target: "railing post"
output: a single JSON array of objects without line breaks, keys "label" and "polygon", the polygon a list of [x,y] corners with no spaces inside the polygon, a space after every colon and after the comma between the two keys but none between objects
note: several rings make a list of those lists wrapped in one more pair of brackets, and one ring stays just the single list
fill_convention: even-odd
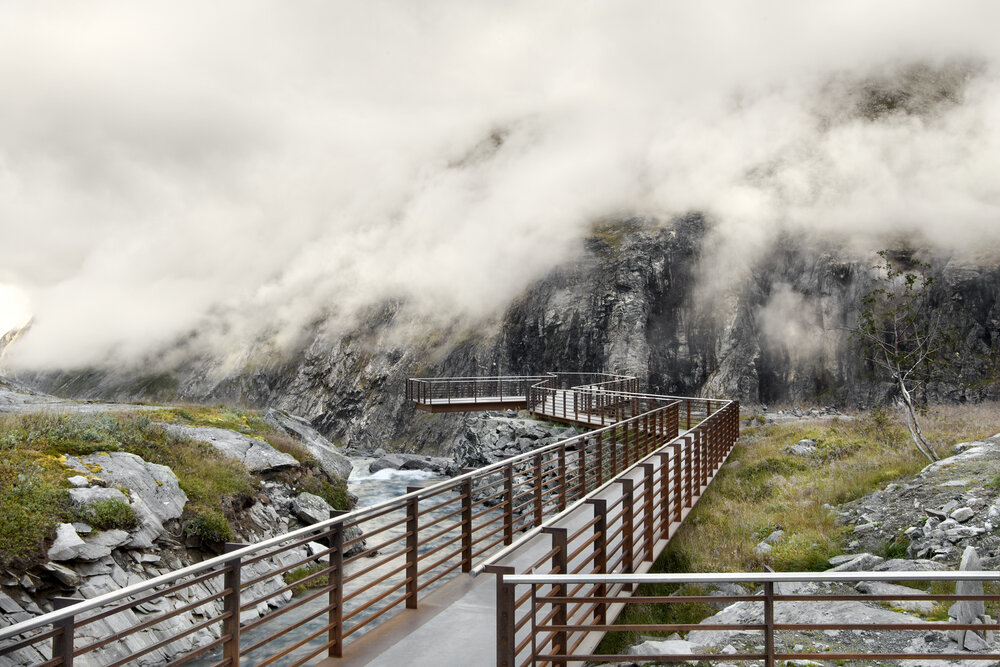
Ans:
[{"label": "railing post", "polygon": [[690,398],[685,400],[687,414],[686,421],[686,430],[691,430],[691,402]]},{"label": "railing post", "polygon": [[631,423],[627,420],[624,425],[624,460],[623,469],[627,469],[631,463],[631,451],[633,446],[632,442],[633,438],[631,432]]},{"label": "railing post", "polygon": [[[329,580],[333,585],[328,596],[328,601],[330,608],[328,615],[328,623],[330,627],[328,634],[328,641],[330,645],[328,652],[328,657],[342,657],[343,644],[342,640],[343,624],[343,568],[344,532],[342,523],[335,523],[331,527],[326,539],[327,547],[331,549],[329,556],[329,565],[331,569]],[[335,518],[348,512],[342,510],[330,510],[330,518]]]},{"label": "railing post", "polygon": [[504,486],[505,504],[506,508],[504,512],[504,541],[505,545],[509,545],[513,543],[513,514],[514,504],[513,481],[513,465],[508,463],[504,468]]},{"label": "railing post", "polygon": [[[586,501],[593,506],[596,522],[594,526],[595,539],[594,546],[594,569],[599,573],[607,573],[607,499],[591,498]],[[601,602],[596,604],[594,611],[595,623],[600,625],[607,624],[607,603]],[[607,584],[603,582],[596,585],[595,597],[607,597]]]},{"label": "railing post", "polygon": [[[633,552],[634,542],[634,497],[633,493],[634,481],[629,478],[617,480],[622,486],[622,520],[623,524],[622,537],[623,566],[626,573],[634,573],[634,556]],[[625,590],[632,590],[632,586],[626,583]]]},{"label": "railing post", "polygon": [[557,454],[557,470],[558,482],[557,489],[558,507],[561,512],[566,506],[566,488],[567,478],[566,455],[565,445],[560,445]]},{"label": "railing post", "polygon": [[585,497],[587,492],[587,471],[586,467],[587,449],[587,438],[582,438],[578,446],[578,453],[579,489],[578,493],[574,499],[579,499]]},{"label": "railing post", "polygon": [[654,484],[655,464],[648,462],[640,464],[644,471],[643,517],[644,525],[645,560],[650,561],[654,560]]},{"label": "railing post", "polygon": [[598,433],[596,443],[598,464],[597,467],[597,479],[595,488],[603,485],[604,479],[604,474],[603,474],[605,463],[604,456],[603,437],[603,433]]},{"label": "railing post", "polygon": [[534,511],[535,527],[540,526],[543,521],[543,499],[542,476],[542,458],[541,454],[537,454],[533,457],[534,469]]},{"label": "railing post", "polygon": [[669,494],[669,455],[665,452],[659,453],[660,465],[660,504],[661,526],[661,537],[665,539],[670,537],[669,528],[671,521],[670,515]]},{"label": "railing post", "polygon": [[[406,582],[405,588],[406,592],[406,609],[418,609],[418,578],[419,574],[418,537],[419,524],[418,520],[419,514],[419,496],[413,495],[406,500],[406,568],[405,572]],[[411,494],[420,491],[422,487],[407,487],[406,493]]]},{"label": "railing post", "polygon": [[673,462],[673,499],[672,504],[674,517],[674,521],[678,523],[682,520],[682,486],[683,488],[681,468],[682,444],[679,442],[672,445],[672,453],[671,458]]},{"label": "railing post", "polygon": [[655,451],[658,447],[657,425],[659,414],[654,413],[647,416],[647,443],[648,453]]},{"label": "railing post", "polygon": [[[544,527],[541,532],[550,534],[553,548],[557,551],[552,558],[552,568],[554,574],[568,574],[568,532],[566,528]],[[564,629],[553,633],[552,648],[552,653],[557,656],[565,656],[568,650],[567,633]],[[553,602],[554,613],[552,625],[567,625],[567,602]],[[551,594],[555,597],[565,597],[569,591],[565,584],[553,584]],[[566,660],[557,658],[553,660],[553,665],[566,665]]]},{"label": "railing post", "polygon": [[[241,558],[238,556],[225,562],[223,588],[229,591],[223,598],[223,612],[227,615],[223,622],[222,634],[229,637],[223,644],[223,658],[229,660],[230,667],[238,667],[240,660],[240,610]],[[224,553],[229,553],[248,545],[240,543],[225,543],[224,548]]]},{"label": "railing post", "polygon": [[684,456],[686,472],[684,476],[685,496],[685,507],[691,508],[693,504],[692,487],[694,472],[692,464],[692,436],[685,436],[684,441]]},{"label": "railing post", "polygon": [[515,667],[515,586],[507,583],[503,580],[505,574],[515,574],[514,567],[490,565],[485,570],[496,574],[496,623],[497,667]]},{"label": "railing post", "polygon": [[707,449],[709,424],[705,424],[699,431],[699,437],[695,442],[697,450],[696,456],[697,462],[697,475],[695,479],[695,483],[696,495],[700,497],[704,481],[706,470],[706,466],[705,453]]},{"label": "railing post", "polygon": [[774,628],[774,582],[766,582],[764,585],[764,623],[765,627],[764,631],[765,657],[765,667],[774,667],[775,663]]},{"label": "railing post", "polygon": [[462,572],[470,572],[472,568],[473,528],[472,521],[472,482],[471,478],[466,478],[462,484],[462,495],[463,493],[461,522],[462,528]]},{"label": "railing post", "polygon": [[[75,632],[75,618],[73,615],[53,623],[53,629],[58,629],[62,632],[52,637],[52,659],[61,659],[61,665],[68,666],[73,666],[75,646],[74,638]],[[64,597],[54,597],[53,602],[54,610],[59,610],[79,603],[84,600]]]}]

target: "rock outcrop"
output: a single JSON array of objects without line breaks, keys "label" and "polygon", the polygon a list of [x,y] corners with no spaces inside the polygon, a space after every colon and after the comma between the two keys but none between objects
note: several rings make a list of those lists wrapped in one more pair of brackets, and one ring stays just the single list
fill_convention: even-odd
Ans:
[{"label": "rock outcrop", "polygon": [[272,426],[299,440],[316,459],[322,469],[330,475],[346,481],[350,476],[353,466],[348,457],[339,451],[334,444],[320,434],[307,420],[283,410],[270,407],[264,414],[265,421]]},{"label": "rock outcrop", "polygon": [[[313,428],[353,452],[409,448],[443,455],[466,428],[462,415],[420,415],[405,400],[405,379],[411,376],[458,376],[531,373],[552,369],[636,373],[647,390],[678,395],[706,394],[738,398],[746,404],[798,402],[829,405],[868,404],[892,391],[891,381],[866,365],[857,343],[847,334],[872,283],[871,259],[785,238],[747,268],[745,278],[724,289],[710,289],[705,280],[714,270],[705,254],[713,236],[711,222],[695,214],[665,222],[631,218],[597,227],[578,257],[556,266],[504,309],[476,322],[457,322],[432,326],[407,314],[406,304],[391,300],[373,305],[353,330],[333,334],[322,327],[303,333],[302,344],[293,350],[264,355],[248,350],[241,371],[178,346],[169,356],[187,361],[159,372],[170,377],[171,397],[273,406],[304,417]],[[956,357],[963,361],[953,376],[927,388],[932,400],[977,400],[1000,397],[1000,384],[994,382],[1000,347],[1000,267],[967,265],[939,257],[933,304],[960,333]],[[122,400],[148,395],[145,369],[32,376],[41,387],[76,396]],[[266,342],[255,342],[252,349],[267,348]]]},{"label": "rock outcrop", "polygon": [[250,471],[257,473],[271,471],[298,465],[298,461],[291,455],[277,450],[268,443],[261,440],[226,429],[209,427],[196,427],[171,424],[163,424],[163,428],[178,435],[207,442],[224,455],[240,462]]},{"label": "rock outcrop", "polygon": [[843,506],[837,521],[854,526],[852,540],[848,546],[852,551],[875,550],[891,543],[904,544],[910,558],[927,559],[956,566],[966,547],[975,547],[984,557],[985,564],[990,570],[1000,565],[1000,537],[995,533],[1000,524],[1000,500],[992,487],[993,481],[1000,473],[1000,433],[985,440],[955,445],[955,455],[930,465],[914,477],[897,480],[883,489]]}]

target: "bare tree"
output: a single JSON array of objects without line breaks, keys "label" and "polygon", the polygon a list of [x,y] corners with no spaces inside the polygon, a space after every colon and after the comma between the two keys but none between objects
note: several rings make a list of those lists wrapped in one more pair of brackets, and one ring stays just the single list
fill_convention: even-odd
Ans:
[{"label": "bare tree", "polygon": [[920,428],[914,394],[948,366],[947,350],[953,342],[951,327],[947,326],[946,314],[939,308],[933,308],[930,299],[933,278],[930,265],[908,256],[894,262],[888,250],[878,252],[881,260],[875,267],[877,274],[875,285],[864,297],[857,325],[851,332],[863,345],[868,359],[876,366],[888,372],[899,394],[897,399],[915,446],[932,462],[939,459]]}]

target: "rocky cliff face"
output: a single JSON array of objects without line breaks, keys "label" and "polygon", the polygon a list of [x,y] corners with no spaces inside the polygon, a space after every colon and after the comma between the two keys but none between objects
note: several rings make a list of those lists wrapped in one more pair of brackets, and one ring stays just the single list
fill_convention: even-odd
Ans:
[{"label": "rocky cliff face", "polygon": [[[431,327],[408,319],[399,303],[380,303],[350,335],[331,335],[318,329],[295,353],[282,356],[258,349],[245,354],[242,365],[198,357],[154,376],[118,371],[77,372],[33,379],[47,390],[87,397],[222,400],[278,407],[308,417],[321,431],[351,448],[368,452],[378,448],[445,451],[465,427],[466,417],[420,414],[404,401],[405,379],[410,376],[515,374],[555,369],[636,373],[649,390],[671,394],[729,396],[750,404],[795,402],[846,405],[865,404],[889,390],[888,379],[875,374],[846,330],[856,320],[862,297],[872,287],[871,259],[786,240],[771,248],[736,286],[707,293],[703,285],[717,268],[708,264],[704,251],[711,225],[699,215],[691,215],[662,225],[637,218],[596,226],[577,260],[557,266],[490,321]],[[1000,396],[1000,266],[966,266],[935,257],[939,272],[934,299],[959,334],[954,377],[927,388],[931,400],[971,401]]]}]

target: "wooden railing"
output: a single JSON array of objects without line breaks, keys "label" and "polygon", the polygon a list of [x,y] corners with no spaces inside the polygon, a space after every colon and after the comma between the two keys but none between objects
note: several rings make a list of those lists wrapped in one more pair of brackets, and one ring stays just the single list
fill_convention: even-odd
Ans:
[{"label": "wooden railing", "polygon": [[[492,555],[512,547],[516,534],[540,527],[545,519],[585,500],[587,495],[653,452],[669,446],[683,452],[671,473],[674,503],[691,503],[692,489],[699,490],[713,464],[735,440],[735,420],[728,427],[726,447],[710,434],[721,432],[714,418],[677,441],[680,414],[697,414],[702,399],[659,400],[646,412],[424,488],[411,488],[407,494],[379,504],[332,516],[329,520],[251,545],[229,544],[221,556],[87,600],[57,598],[55,611],[0,629],[0,658],[19,664],[69,665],[78,658],[109,665],[123,665],[144,660],[176,665],[208,655],[215,665],[236,665],[251,653],[257,666],[282,662],[296,667],[322,656],[342,656],[345,644],[372,625],[405,609],[415,609],[425,591],[450,577],[482,565]],[[309,566],[307,578],[286,584],[282,575]],[[317,585],[300,597],[291,598],[292,589],[307,583]],[[187,612],[198,611],[198,622],[192,624]],[[137,633],[156,638],[140,643]]]},{"label": "wooden railing", "polygon": [[[931,643],[910,644],[905,653],[818,652],[800,649],[801,633],[784,640],[780,632],[837,631],[909,631],[925,635],[929,630],[944,633],[951,630],[1000,631],[1000,623],[921,622],[918,618],[906,623],[852,623],[831,613],[824,623],[780,622],[775,608],[782,603],[821,603],[835,601],[930,601],[948,603],[962,601],[999,602],[1000,594],[847,594],[783,591],[778,586],[800,582],[852,584],[859,581],[1000,582],[1000,571],[902,571],[896,572],[741,573],[669,574],[499,574],[497,593],[498,635],[498,666],[577,663],[721,661],[730,662],[756,661],[770,667],[784,660],[859,661],[868,664],[883,660],[1000,660],[1000,652],[933,652]],[[592,647],[608,631],[652,632],[729,631],[761,633],[748,639],[763,647],[759,652],[642,654],[595,654],[591,649],[577,650],[583,645]],[[636,604],[659,605],[689,603],[753,603],[760,615],[760,623],[647,624],[613,625],[611,607]],[[729,596],[676,595],[662,596],[617,594],[644,584],[719,584],[723,583],[761,584],[761,594]],[[552,561],[563,571],[568,571],[575,556],[568,539],[562,535],[553,538]],[[605,544],[597,539],[595,552]],[[595,534],[603,523],[595,523]]]}]

